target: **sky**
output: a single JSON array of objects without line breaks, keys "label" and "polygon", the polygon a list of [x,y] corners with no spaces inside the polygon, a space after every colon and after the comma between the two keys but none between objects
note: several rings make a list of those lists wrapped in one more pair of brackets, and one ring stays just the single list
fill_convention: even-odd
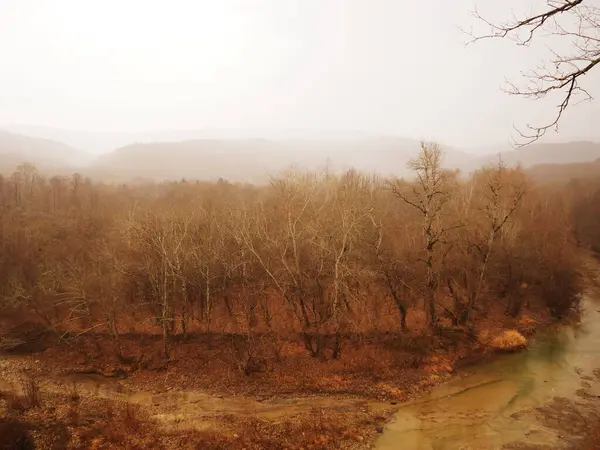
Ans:
[{"label": "sky", "polygon": [[[477,24],[471,13],[475,6],[490,19],[509,19],[512,7],[517,14],[546,3],[538,0],[418,0],[161,0],[0,0],[0,124],[29,124],[77,130],[118,132],[195,129],[254,130],[343,130],[435,140],[463,148],[508,142],[514,125],[523,125],[549,116],[556,102],[527,100],[506,95],[501,88],[506,77],[519,82],[519,71],[535,66],[546,50],[543,45],[523,49],[507,41],[484,41],[465,47],[467,37],[459,30]],[[587,102],[572,108],[562,122],[558,139],[599,138],[600,102]],[[597,72],[585,80],[591,94],[600,93],[600,78]]]}]

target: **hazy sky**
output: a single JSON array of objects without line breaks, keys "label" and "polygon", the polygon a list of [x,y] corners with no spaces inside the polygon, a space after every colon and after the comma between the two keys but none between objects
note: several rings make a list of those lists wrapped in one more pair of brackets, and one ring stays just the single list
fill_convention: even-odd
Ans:
[{"label": "hazy sky", "polygon": [[[475,23],[470,13],[475,5],[493,17],[509,17],[512,4],[516,11],[524,11],[523,3],[543,5],[545,1],[451,0],[161,0],[0,0],[0,124],[31,124],[83,130],[128,131],[178,129],[320,129],[355,130],[437,140],[459,146],[503,143],[509,138],[513,122],[524,124],[554,107],[554,102],[537,103],[508,96],[500,91],[505,76],[518,79],[519,69],[533,66],[539,60],[539,49],[524,49],[503,41],[487,41],[464,48],[465,37],[457,28]],[[562,124],[560,138],[599,137],[600,105],[599,101],[574,107]],[[592,94],[600,92],[600,78],[596,72],[585,80]]]}]

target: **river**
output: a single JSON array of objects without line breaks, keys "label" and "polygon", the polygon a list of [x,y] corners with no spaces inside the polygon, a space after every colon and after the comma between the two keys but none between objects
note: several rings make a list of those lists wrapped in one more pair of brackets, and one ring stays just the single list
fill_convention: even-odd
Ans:
[{"label": "river", "polygon": [[388,450],[498,449],[508,444],[517,442],[553,448],[562,440],[561,432],[543,425],[533,411],[538,407],[549,404],[556,397],[575,398],[583,392],[588,398],[600,396],[597,377],[590,376],[600,365],[600,302],[591,294],[582,298],[582,320],[577,326],[556,326],[538,335],[531,343],[528,350],[513,354],[500,356],[490,364],[477,366],[465,371],[448,383],[435,389],[429,394],[401,407],[376,443],[376,450]]}]

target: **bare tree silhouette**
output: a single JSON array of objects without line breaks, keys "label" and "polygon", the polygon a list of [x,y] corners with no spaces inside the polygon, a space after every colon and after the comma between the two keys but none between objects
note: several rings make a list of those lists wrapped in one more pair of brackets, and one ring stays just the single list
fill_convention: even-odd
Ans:
[{"label": "bare tree silhouette", "polygon": [[479,22],[490,28],[487,33],[477,34],[472,31],[466,32],[470,37],[467,45],[484,39],[503,38],[513,40],[517,45],[528,46],[535,40],[546,39],[554,35],[560,48],[566,47],[563,42],[567,44],[570,50],[560,51],[550,48],[552,56],[531,70],[522,72],[524,82],[520,86],[509,81],[504,90],[509,94],[528,98],[541,99],[552,93],[560,93],[560,100],[553,118],[545,123],[534,125],[528,124],[524,128],[514,127],[519,135],[514,141],[515,146],[520,147],[534,142],[546,134],[551,129],[558,130],[559,123],[563,114],[570,105],[584,101],[591,100],[592,96],[582,82],[582,77],[591,71],[600,61],[600,7],[583,0],[547,0],[544,11],[519,18],[515,16],[510,21],[495,23],[483,17],[476,9],[473,13]]}]

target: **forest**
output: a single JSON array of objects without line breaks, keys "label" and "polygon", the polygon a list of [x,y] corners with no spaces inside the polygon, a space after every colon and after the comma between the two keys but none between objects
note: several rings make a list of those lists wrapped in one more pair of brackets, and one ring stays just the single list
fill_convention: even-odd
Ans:
[{"label": "forest", "polygon": [[508,168],[501,163],[483,168],[468,177],[441,169],[442,154],[436,143],[423,143],[420,156],[409,164],[415,175],[414,180],[392,179],[350,171],[340,174],[291,169],[274,177],[267,186],[186,181],[138,186],[96,184],[79,176],[44,178],[29,164],[20,165],[12,175],[0,179],[0,267],[2,307],[40,324],[64,338],[110,336],[117,356],[123,359],[122,336],[137,333],[161,334],[161,356],[168,359],[176,345],[194,333],[232,333],[245,339],[244,372],[257,365],[252,347],[264,340],[294,339],[301,343],[308,355],[322,359],[343,357],[344,340],[349,336],[405,332],[433,334],[447,327],[473,331],[487,315],[500,314],[517,319],[528,310],[544,310],[558,318],[576,305],[579,289],[576,245],[597,245],[597,217],[588,209],[597,194],[573,182],[565,192],[549,187],[537,188],[518,167]]}]

